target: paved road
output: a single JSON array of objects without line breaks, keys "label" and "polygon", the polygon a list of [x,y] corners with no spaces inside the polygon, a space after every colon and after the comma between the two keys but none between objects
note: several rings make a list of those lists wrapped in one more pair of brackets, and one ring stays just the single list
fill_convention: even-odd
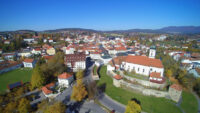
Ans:
[{"label": "paved road", "polygon": [[42,92],[43,91],[38,91],[39,95],[40,98],[37,99],[32,101],[31,103],[30,101],[31,106],[34,105],[35,105],[45,99],[46,99],[46,98]]},{"label": "paved road", "polygon": [[[125,106],[115,101],[109,97],[104,94],[100,94],[98,97],[99,102],[111,110],[114,110],[118,113],[124,113],[125,111]],[[88,83],[93,81],[92,76],[92,71],[93,67],[92,65],[89,69],[88,67],[88,71],[86,71],[86,75],[88,76],[85,77],[85,81]]]},{"label": "paved road", "polygon": [[125,106],[119,103],[112,99],[108,96],[104,94],[101,94],[98,98],[99,102],[111,110],[115,110],[116,112],[117,113],[124,113],[125,111]]}]

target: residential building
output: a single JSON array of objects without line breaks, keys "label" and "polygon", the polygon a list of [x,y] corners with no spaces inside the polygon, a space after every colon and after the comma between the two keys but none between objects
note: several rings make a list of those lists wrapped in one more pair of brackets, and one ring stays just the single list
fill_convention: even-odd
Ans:
[{"label": "residential building", "polygon": [[65,87],[69,87],[69,85],[73,82],[74,78],[73,80],[73,75],[65,72],[61,74],[58,76],[58,81],[59,85]]},{"label": "residential building", "polygon": [[169,89],[169,94],[172,100],[176,102],[180,102],[179,101],[181,98],[182,93],[182,89],[180,85],[176,84],[174,84],[170,86]]},{"label": "residential building", "polygon": [[64,59],[65,61],[65,66],[66,64],[69,68],[73,69],[71,70],[75,72],[78,71],[79,69],[84,70],[86,67],[86,55],[83,53],[77,53],[73,54],[67,54]]},{"label": "residential building", "polygon": [[24,59],[23,63],[24,67],[33,68],[35,66],[36,62],[36,60],[32,59]]},{"label": "residential building", "polygon": [[49,55],[55,55],[56,52],[55,49],[51,46],[47,48],[46,53]]}]

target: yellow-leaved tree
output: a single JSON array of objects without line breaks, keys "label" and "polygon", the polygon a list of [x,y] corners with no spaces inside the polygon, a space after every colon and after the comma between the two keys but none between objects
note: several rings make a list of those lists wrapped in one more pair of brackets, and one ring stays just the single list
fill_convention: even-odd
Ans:
[{"label": "yellow-leaved tree", "polygon": [[78,79],[76,85],[73,86],[73,91],[72,92],[71,99],[79,102],[83,100],[87,95],[88,93],[82,81],[82,79]]},{"label": "yellow-leaved tree", "polygon": [[133,100],[131,100],[130,102],[129,100],[127,107],[126,105],[126,109],[125,113],[140,113],[141,111],[141,106]]}]

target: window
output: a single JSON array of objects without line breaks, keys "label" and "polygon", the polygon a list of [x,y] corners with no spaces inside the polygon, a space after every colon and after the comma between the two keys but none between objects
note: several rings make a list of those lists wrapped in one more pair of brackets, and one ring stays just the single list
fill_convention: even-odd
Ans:
[{"label": "window", "polygon": [[150,71],[152,71],[152,68],[150,68]]},{"label": "window", "polygon": [[138,72],[140,69],[141,68],[138,68]]},{"label": "window", "polygon": [[145,70],[146,69],[143,69],[143,73]]}]

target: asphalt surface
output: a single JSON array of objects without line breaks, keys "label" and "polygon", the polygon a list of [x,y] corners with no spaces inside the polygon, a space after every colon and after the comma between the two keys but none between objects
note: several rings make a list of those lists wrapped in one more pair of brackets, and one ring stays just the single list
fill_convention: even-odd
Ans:
[{"label": "asphalt surface", "polygon": [[[70,86],[70,87],[66,89],[59,95],[55,98],[55,100],[60,101],[67,105],[68,106],[67,113],[72,113],[73,110],[76,113],[106,113],[101,107],[93,102],[84,101],[83,103],[78,103],[78,106],[77,104],[70,100],[71,92],[72,94],[72,86]],[[124,113],[125,109],[125,106],[113,100],[109,97],[102,93],[98,97],[99,102],[111,110],[115,110],[116,113]],[[83,78],[83,82],[86,84],[93,82],[92,75],[92,71],[94,62],[89,59],[86,64],[87,70],[85,72],[85,77]],[[42,92],[43,91],[35,91],[33,92],[29,92],[29,94],[36,93],[38,93],[40,97],[40,98],[37,99],[32,101],[30,104],[33,105],[35,105],[45,99],[47,99],[46,98]]]}]

